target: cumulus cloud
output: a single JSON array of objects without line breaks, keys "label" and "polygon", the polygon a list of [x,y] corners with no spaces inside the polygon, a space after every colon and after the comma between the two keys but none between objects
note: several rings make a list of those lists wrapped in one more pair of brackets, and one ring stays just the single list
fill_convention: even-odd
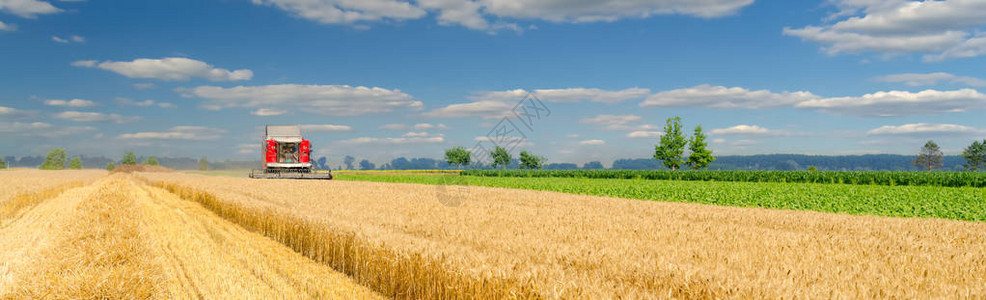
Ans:
[{"label": "cumulus cloud", "polygon": [[52,40],[59,43],[81,43],[85,42],[85,38],[81,36],[75,35],[73,35],[68,38],[63,38],[56,36],[52,36]]},{"label": "cumulus cloud", "polygon": [[400,137],[361,137],[340,141],[343,144],[392,144],[396,145],[405,144],[429,144],[444,143],[445,141],[444,135],[433,135],[425,133],[424,134],[411,132]]},{"label": "cumulus cloud", "polygon": [[623,130],[646,129],[652,129],[650,125],[646,125],[642,128],[636,125],[632,126],[629,124],[639,122],[643,119],[639,116],[633,115],[599,115],[595,117],[581,119],[578,123],[585,124],[598,125],[602,127],[602,129],[609,130]]},{"label": "cumulus cloud", "polygon": [[915,124],[906,124],[898,126],[884,126],[868,131],[868,135],[927,135],[931,134],[935,135],[952,134],[963,134],[984,133],[986,130],[978,129],[973,127],[961,125],[949,124],[913,123]]},{"label": "cumulus cloud", "polygon": [[30,111],[26,111],[9,107],[0,106],[0,119],[18,119],[30,117],[34,115],[34,112]]},{"label": "cumulus cloud", "polygon": [[791,132],[782,130],[775,130],[769,129],[755,125],[736,125],[736,126],[725,128],[714,129],[710,131],[710,135],[748,135],[771,136],[791,135]]},{"label": "cumulus cloud", "polygon": [[68,111],[52,115],[56,118],[80,122],[110,122],[119,124],[135,122],[141,119],[140,117],[128,117],[117,114],[109,114],[93,112]]},{"label": "cumulus cloud", "polygon": [[212,81],[233,81],[250,80],[253,75],[252,70],[246,69],[231,71],[227,69],[217,68],[204,62],[192,59],[176,57],[158,59],[138,59],[131,61],[108,61],[100,62],[93,60],[74,61],[71,65],[81,67],[97,68],[117,73],[130,78],[155,79],[170,81],[187,81],[193,78],[200,78]]},{"label": "cumulus cloud", "polygon": [[930,115],[978,110],[986,108],[986,96],[973,89],[963,89],[951,91],[927,90],[919,92],[898,91],[880,92],[865,95],[858,97],[842,97],[818,99],[803,102],[795,105],[800,108],[814,109],[825,112],[873,117],[885,117],[919,115]]},{"label": "cumulus cloud", "polygon": [[0,31],[16,31],[18,27],[17,26],[16,24],[11,24],[0,21]]},{"label": "cumulus cloud", "polygon": [[398,109],[410,109],[417,110],[423,107],[422,102],[414,100],[412,96],[395,89],[391,90],[377,87],[353,87],[346,85],[309,85],[284,84],[280,85],[252,86],[240,86],[229,88],[213,86],[202,86],[191,89],[182,89],[178,91],[185,97],[196,97],[208,100],[201,105],[208,109],[236,108],[279,109],[336,116],[350,116],[391,112]]},{"label": "cumulus cloud", "polygon": [[23,123],[21,122],[0,122],[0,135],[11,135],[33,137],[39,136],[52,138],[55,137],[62,137],[89,131],[95,130],[95,128],[86,126],[56,126],[48,123],[40,122]]},{"label": "cumulus cloud", "polygon": [[81,99],[62,100],[54,99],[46,100],[43,102],[45,105],[52,106],[79,107],[90,107],[97,105],[92,101]]},{"label": "cumulus cloud", "polygon": [[350,131],[353,129],[349,126],[343,125],[321,124],[308,124],[306,125],[300,125],[301,130],[304,132],[327,132],[346,131]]},{"label": "cumulus cloud", "polygon": [[787,106],[809,100],[821,98],[807,91],[774,93],[768,90],[759,90],[753,91],[739,87],[714,86],[705,84],[689,88],[664,91],[652,95],[639,104],[643,107],[703,107],[723,109],[754,109]]},{"label": "cumulus cloud", "polygon": [[61,12],[62,10],[45,1],[31,0],[0,0],[0,11],[16,15],[25,18],[34,18],[38,15],[49,14],[53,14]]},{"label": "cumulus cloud", "polygon": [[945,82],[953,84],[961,84],[976,87],[986,87],[986,80],[978,78],[965,76],[960,76],[948,73],[940,72],[935,73],[908,73],[885,75],[874,79],[881,82],[898,83],[904,83],[910,86],[931,86]]},{"label": "cumulus cloud", "polygon": [[580,141],[580,144],[585,145],[602,145],[606,144],[606,142],[602,140],[594,139],[592,140],[586,140]]},{"label": "cumulus cloud", "polygon": [[574,103],[586,101],[604,103],[612,103],[641,98],[647,95],[650,91],[646,89],[634,88],[612,91],[590,88],[567,88],[565,89],[537,89],[530,91],[519,89],[500,91],[478,91],[467,97],[472,102],[453,104],[427,112],[423,115],[427,117],[446,118],[479,117],[487,119],[495,119],[510,115],[515,105],[532,93],[536,98],[544,102],[557,103]]},{"label": "cumulus cloud", "polygon": [[664,132],[656,131],[646,131],[641,130],[637,131],[634,131],[627,134],[627,137],[632,138],[646,138],[659,137],[664,134],[662,133]]},{"label": "cumulus cloud", "polygon": [[253,4],[276,7],[298,17],[326,24],[349,24],[367,21],[418,19],[427,14],[425,10],[408,2],[393,0],[364,0],[358,1],[336,0],[252,0]]},{"label": "cumulus cloud", "polygon": [[798,37],[803,40],[824,44],[823,49],[830,55],[845,53],[874,52],[888,54],[925,53],[925,61],[934,61],[952,58],[972,57],[986,54],[986,39],[972,34],[981,31],[986,23],[986,2],[962,0],[928,1],[881,1],[836,0],[831,1],[840,9],[828,19],[838,21],[822,26],[808,26],[801,28],[784,28],[783,34]]},{"label": "cumulus cloud", "polygon": [[127,98],[119,97],[115,100],[122,105],[128,105],[133,106],[146,107],[155,106],[163,108],[172,108],[176,107],[174,104],[166,102],[159,102],[152,100],[148,99],[143,101],[137,101]]},{"label": "cumulus cloud", "polygon": [[150,139],[167,140],[216,140],[222,138],[222,135],[228,131],[222,129],[199,126],[175,126],[166,131],[154,132],[139,132],[119,135],[117,138],[131,140],[146,140]]},{"label": "cumulus cloud", "polygon": [[520,25],[503,21],[503,19],[524,20],[540,20],[561,23],[613,22],[623,19],[641,19],[659,15],[679,14],[707,18],[714,18],[736,14],[740,9],[753,3],[753,0],[615,0],[583,1],[529,0],[525,1],[511,0],[419,0],[413,3],[408,1],[384,0],[351,1],[341,0],[252,0],[256,4],[276,7],[299,17],[327,24],[350,24],[389,20],[405,20],[422,18],[430,11],[438,12],[436,18],[440,25],[459,25],[476,30],[493,31],[503,29],[520,30]]},{"label": "cumulus cloud", "polygon": [[284,110],[272,109],[264,108],[260,108],[250,113],[251,115],[258,116],[275,116],[282,115],[287,113],[288,112]]}]

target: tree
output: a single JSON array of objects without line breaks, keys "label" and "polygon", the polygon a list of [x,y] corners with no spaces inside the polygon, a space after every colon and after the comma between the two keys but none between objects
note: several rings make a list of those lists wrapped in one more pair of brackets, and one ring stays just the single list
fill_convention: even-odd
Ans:
[{"label": "tree", "polygon": [[705,142],[706,136],[702,131],[701,124],[695,128],[693,137],[689,141],[689,149],[691,152],[687,162],[690,168],[698,170],[699,169],[708,169],[708,165],[715,161],[716,159],[712,154],[711,150],[707,148],[707,143]]},{"label": "tree", "polygon": [[121,165],[137,165],[138,161],[136,156],[133,151],[127,151],[121,161]]},{"label": "tree", "polygon": [[592,162],[588,162],[583,165],[582,169],[588,170],[599,169],[604,169],[604,167],[601,162],[597,161],[590,161]]},{"label": "tree", "polygon": [[468,166],[471,162],[471,154],[465,147],[457,146],[445,151],[445,157],[447,164],[451,165],[455,164],[459,170],[464,165]]},{"label": "tree", "polygon": [[82,162],[80,158],[78,156],[71,159],[68,165],[68,169],[76,169],[78,170],[83,168]]},{"label": "tree", "polygon": [[943,154],[938,145],[932,141],[928,141],[922,148],[920,152],[912,163],[923,170],[931,171],[935,169],[943,166]]},{"label": "tree", "polygon": [[324,155],[316,160],[317,168],[322,170],[327,169],[327,159]]},{"label": "tree", "polygon": [[686,144],[686,140],[681,131],[681,117],[668,118],[663,134],[660,139],[660,144],[655,146],[655,153],[654,158],[662,162],[663,165],[673,170],[678,169],[685,162],[682,157]]},{"label": "tree", "polygon": [[353,170],[354,168],[355,158],[351,156],[348,155],[344,157],[344,164],[346,165],[346,169],[349,170]]},{"label": "tree", "polygon": [[40,169],[47,170],[60,170],[64,169],[66,160],[66,153],[64,149],[60,148],[57,148],[50,151],[47,155],[43,163],[40,167]]},{"label": "tree", "polygon": [[543,161],[546,159],[543,157],[531,154],[526,151],[522,151],[520,154],[521,169],[542,169]]},{"label": "tree", "polygon": [[500,146],[496,146],[494,150],[492,150],[490,154],[493,160],[492,165],[494,167],[502,166],[504,170],[505,170],[511,161],[512,157],[508,151]]},{"label": "tree", "polygon": [[364,159],[359,162],[360,170],[374,170],[375,168],[375,164],[365,159]]},{"label": "tree", "polygon": [[114,163],[111,162],[106,165],[106,170],[109,171],[113,171],[115,168],[116,167]]},{"label": "tree", "polygon": [[198,170],[203,171],[205,171],[209,169],[209,164],[206,157],[203,157],[199,160],[198,165]]},{"label": "tree", "polygon": [[145,165],[158,166],[159,164],[158,160],[153,156],[151,156],[146,159],[144,163]]},{"label": "tree", "polygon": [[6,161],[2,158],[0,158],[0,169],[6,169],[7,167]]},{"label": "tree", "polygon": [[977,140],[963,151],[962,156],[968,161],[963,166],[966,171],[977,171],[986,166],[983,165],[986,164],[986,139],[981,143]]}]

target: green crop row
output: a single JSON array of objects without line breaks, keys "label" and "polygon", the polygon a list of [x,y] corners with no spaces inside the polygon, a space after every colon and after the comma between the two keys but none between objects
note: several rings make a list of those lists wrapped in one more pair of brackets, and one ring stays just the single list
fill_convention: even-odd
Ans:
[{"label": "green crop row", "polygon": [[847,184],[862,185],[964,187],[986,187],[986,172],[919,172],[897,171],[702,171],[680,170],[676,171],[664,170],[465,170],[459,174],[469,176],[496,177],[545,177],[607,179],[636,179],[659,180],[702,181],[759,182]]},{"label": "green crop row", "polygon": [[428,184],[439,185],[466,185],[523,189],[670,202],[683,202],[745,207],[798,210],[896,217],[925,217],[972,221],[986,221],[986,189],[965,187],[839,185],[806,183],[669,181],[638,179],[617,179],[488,177],[462,176],[341,175],[336,178],[341,180]]}]

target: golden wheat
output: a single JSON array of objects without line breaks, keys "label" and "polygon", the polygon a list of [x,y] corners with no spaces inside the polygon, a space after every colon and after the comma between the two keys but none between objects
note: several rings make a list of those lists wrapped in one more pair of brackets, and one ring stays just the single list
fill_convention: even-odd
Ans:
[{"label": "golden wheat", "polygon": [[[141,174],[188,199],[194,199],[224,217],[264,233],[315,259],[325,262],[386,295],[404,298],[424,296],[475,298],[495,298],[501,296],[563,298],[723,298],[862,298],[885,297],[912,298],[974,298],[986,296],[986,224],[932,219],[903,219],[655,202],[528,191],[471,187],[459,195],[466,201],[459,207],[446,207],[436,198],[446,196],[436,186],[355,182],[269,181],[174,174]],[[374,262],[391,261],[385,269]],[[410,281],[395,284],[396,278]]]}]

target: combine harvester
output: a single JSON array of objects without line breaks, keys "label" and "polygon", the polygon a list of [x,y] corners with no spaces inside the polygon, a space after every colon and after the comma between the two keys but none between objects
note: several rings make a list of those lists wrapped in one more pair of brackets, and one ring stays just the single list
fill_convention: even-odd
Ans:
[{"label": "combine harvester", "polygon": [[265,129],[265,136],[262,146],[263,165],[261,170],[253,170],[248,177],[262,179],[323,179],[328,180],[333,178],[330,170],[316,171],[310,159],[310,154],[312,150],[310,141],[303,138],[299,126],[281,126],[267,125]]}]

